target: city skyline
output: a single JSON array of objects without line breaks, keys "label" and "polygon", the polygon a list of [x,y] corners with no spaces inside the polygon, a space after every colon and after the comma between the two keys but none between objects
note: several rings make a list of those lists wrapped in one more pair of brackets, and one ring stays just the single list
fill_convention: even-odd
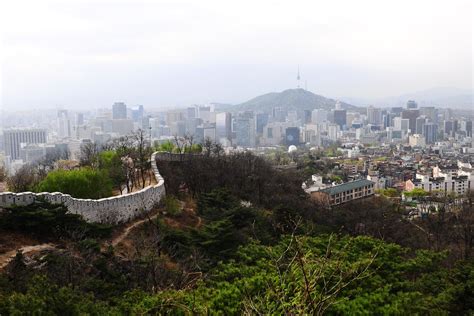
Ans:
[{"label": "city skyline", "polygon": [[[319,94],[308,89],[294,87],[278,91],[268,91],[234,103],[221,102],[215,100],[209,101],[174,104],[158,105],[154,102],[146,104],[147,108],[154,111],[163,111],[177,109],[184,109],[189,106],[200,105],[212,105],[233,106],[243,104],[268,94],[276,94],[283,93],[287,91],[304,90],[319,96],[347,103],[362,109],[370,106],[374,106],[385,109],[400,106],[404,106],[406,102],[414,99],[420,102],[420,106],[435,106],[441,108],[474,111],[474,108],[470,108],[470,103],[466,106],[467,102],[474,97],[474,90],[461,89],[442,87],[402,94],[395,96],[390,96],[379,98],[352,97],[348,96],[338,98],[326,95]],[[102,103],[97,106],[88,105],[84,106],[69,103],[61,104],[54,104],[42,107],[41,110],[54,111],[65,110],[93,112],[103,110],[108,108],[115,103],[125,103],[129,106],[143,106],[143,103],[137,102],[139,98],[135,99],[128,98],[124,99],[115,99],[111,98],[110,102]],[[0,106],[0,111],[4,113],[17,113],[35,111],[38,107],[33,106],[12,108]],[[453,100],[444,102],[442,100]]]}]

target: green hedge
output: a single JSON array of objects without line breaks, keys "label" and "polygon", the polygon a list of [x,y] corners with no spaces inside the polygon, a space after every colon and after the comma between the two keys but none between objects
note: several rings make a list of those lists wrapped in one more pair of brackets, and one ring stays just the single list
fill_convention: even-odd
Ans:
[{"label": "green hedge", "polygon": [[46,178],[37,185],[36,190],[38,192],[60,192],[71,195],[76,198],[96,199],[108,197],[112,196],[112,182],[109,177],[107,171],[103,170],[97,170],[86,167],[74,170],[56,170],[49,173]]}]

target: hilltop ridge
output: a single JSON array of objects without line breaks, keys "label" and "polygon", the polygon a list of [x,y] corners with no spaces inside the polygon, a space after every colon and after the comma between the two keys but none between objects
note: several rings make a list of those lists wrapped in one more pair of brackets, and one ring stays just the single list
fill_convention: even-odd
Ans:
[{"label": "hilltop ridge", "polygon": [[[288,89],[281,92],[273,92],[261,95],[242,103],[231,106],[227,109],[235,111],[255,110],[269,112],[275,107],[281,107],[287,110],[312,110],[320,108],[325,109],[333,109],[337,101],[337,100],[325,97],[304,89],[299,88],[297,89]],[[356,108],[352,105],[341,101],[341,106],[343,109]]]}]

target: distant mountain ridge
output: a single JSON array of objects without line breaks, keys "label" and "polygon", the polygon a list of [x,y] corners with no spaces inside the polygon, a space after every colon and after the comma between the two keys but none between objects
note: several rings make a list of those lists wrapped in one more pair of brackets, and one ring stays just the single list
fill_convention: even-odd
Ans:
[{"label": "distant mountain ridge", "polygon": [[[312,110],[320,108],[323,109],[334,109],[335,105],[337,101],[334,99],[324,97],[303,89],[290,89],[280,92],[273,92],[258,96],[246,102],[228,107],[227,110],[238,111],[244,111],[248,110],[269,112],[276,107],[281,107],[286,110]],[[356,107],[352,105],[341,101],[341,109],[349,109]]]},{"label": "distant mountain ridge", "polygon": [[361,98],[341,97],[341,99],[356,105],[361,106],[373,105],[382,107],[405,106],[408,100],[415,100],[419,106],[434,106],[444,108],[473,109],[474,105],[474,92],[471,90],[446,87],[439,87],[426,90],[402,94],[402,95],[380,98],[375,99],[365,98]]}]

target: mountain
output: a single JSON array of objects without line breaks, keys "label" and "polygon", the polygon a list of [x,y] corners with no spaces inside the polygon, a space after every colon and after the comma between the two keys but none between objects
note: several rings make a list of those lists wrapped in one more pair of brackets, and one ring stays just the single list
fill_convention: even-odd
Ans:
[{"label": "mountain", "polygon": [[[311,92],[303,89],[289,89],[281,92],[273,92],[262,95],[240,104],[234,105],[228,108],[229,110],[238,111],[242,111],[249,110],[269,112],[276,107],[281,107],[287,110],[311,110],[319,108],[328,109],[333,109],[337,101]],[[354,108],[354,106],[347,103],[341,102],[341,108],[345,109]]]},{"label": "mountain", "polygon": [[375,99],[343,97],[340,99],[359,106],[373,105],[382,107],[405,106],[408,100],[415,100],[419,106],[434,106],[443,108],[472,109],[474,106],[474,92],[471,90],[446,87],[439,87],[426,90],[402,94],[402,95],[388,97]]},{"label": "mountain", "polygon": [[427,90],[414,92],[395,97],[386,98],[385,102],[390,105],[394,104],[396,106],[405,105],[407,101],[411,99],[416,101],[421,106],[431,106],[455,108],[461,108],[472,109],[473,105],[474,105],[473,100],[474,95],[472,90],[459,89],[453,88],[435,88]]}]

